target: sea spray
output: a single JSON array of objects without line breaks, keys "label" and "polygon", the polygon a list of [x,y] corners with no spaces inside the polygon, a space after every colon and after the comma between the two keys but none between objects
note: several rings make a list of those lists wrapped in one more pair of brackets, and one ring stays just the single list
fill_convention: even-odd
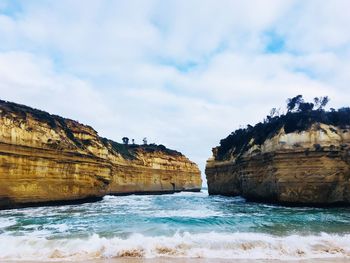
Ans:
[{"label": "sea spray", "polygon": [[138,234],[133,234],[128,239],[99,237],[95,234],[87,238],[79,239],[50,239],[34,237],[26,237],[4,236],[0,237],[0,260],[48,260],[52,259],[69,260],[84,260],[100,258],[131,257],[142,257],[147,258],[164,257],[205,258],[236,259],[301,259],[324,258],[350,258],[350,235],[331,235],[323,233],[316,236],[303,236],[295,235],[280,237],[271,235],[251,233],[218,233],[214,232],[199,234],[191,234],[187,232],[169,237],[165,236],[149,237]]}]

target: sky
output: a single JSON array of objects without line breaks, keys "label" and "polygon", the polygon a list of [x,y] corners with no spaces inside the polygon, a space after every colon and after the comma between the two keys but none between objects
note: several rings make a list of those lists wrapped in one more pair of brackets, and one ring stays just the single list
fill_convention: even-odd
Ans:
[{"label": "sky", "polygon": [[121,142],[121,138],[126,136],[140,144],[145,136],[149,143],[161,144],[180,151],[198,164],[204,177],[205,162],[211,155],[211,148],[217,146],[220,140],[236,129],[262,120],[273,107],[281,107],[284,111],[286,99],[299,94],[310,100],[314,97],[328,95],[331,100],[328,106],[336,108],[350,105],[350,0],[317,1],[305,0],[175,0],[119,0],[44,0],[0,0],[0,99],[16,102],[37,108],[91,125],[102,136]]}]

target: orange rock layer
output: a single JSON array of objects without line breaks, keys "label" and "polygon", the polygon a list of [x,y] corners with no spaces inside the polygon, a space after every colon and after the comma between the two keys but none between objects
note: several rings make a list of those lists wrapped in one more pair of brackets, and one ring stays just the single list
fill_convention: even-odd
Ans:
[{"label": "orange rock layer", "polygon": [[127,146],[99,137],[96,131],[90,127],[72,120],[66,119],[21,105],[0,101],[0,208],[20,207],[41,204],[75,202],[99,199],[107,194],[148,193],[160,193],[180,191],[199,191],[201,187],[201,181],[200,172],[197,165],[180,153],[160,147],[136,146]]},{"label": "orange rock layer", "polygon": [[229,160],[219,161],[214,158],[217,150],[213,149],[213,157],[207,161],[206,171],[209,193],[233,196],[240,195],[252,201],[280,203],[291,205],[306,205],[319,206],[341,204],[350,205],[350,130],[324,124],[316,123],[308,131],[286,134],[283,129],[274,137],[265,141],[262,145],[251,145],[248,151],[238,157],[233,154]]}]

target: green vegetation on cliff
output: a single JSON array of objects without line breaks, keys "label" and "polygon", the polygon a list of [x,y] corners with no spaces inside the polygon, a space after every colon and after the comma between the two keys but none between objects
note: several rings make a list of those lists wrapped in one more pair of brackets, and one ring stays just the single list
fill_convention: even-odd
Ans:
[{"label": "green vegetation on cliff", "polygon": [[135,144],[122,144],[105,138],[101,138],[103,143],[107,146],[109,144],[111,145],[113,150],[122,155],[124,159],[132,160],[137,159],[136,154],[137,156],[137,151],[142,151],[151,153],[154,152],[162,152],[168,154],[166,155],[179,156],[183,155],[179,152],[171,149],[166,148],[164,145],[148,144],[141,145]]},{"label": "green vegetation on cliff", "polygon": [[300,132],[308,130],[313,124],[320,123],[336,126],[341,128],[345,128],[350,125],[350,108],[331,109],[327,111],[323,109],[329,101],[328,97],[315,98],[313,103],[304,101],[301,95],[295,97],[287,100],[287,113],[280,115],[276,109],[272,109],[270,115],[262,122],[260,122],[254,126],[249,125],[243,129],[239,129],[233,132],[227,137],[220,141],[220,146],[217,147],[217,153],[214,158],[217,160],[224,160],[229,158],[231,154],[237,155],[238,156],[248,150],[253,139],[253,144],[259,145],[263,144],[265,140],[271,138],[279,132],[283,127],[286,134],[287,133]]}]

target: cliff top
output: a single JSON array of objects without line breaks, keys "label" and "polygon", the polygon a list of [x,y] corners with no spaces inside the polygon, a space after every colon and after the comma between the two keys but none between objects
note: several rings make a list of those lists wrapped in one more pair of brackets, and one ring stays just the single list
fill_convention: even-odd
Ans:
[{"label": "cliff top", "polygon": [[2,100],[0,98],[0,110],[1,110],[3,114],[13,113],[20,117],[21,118],[26,119],[27,115],[30,114],[31,116],[37,120],[47,123],[51,128],[56,128],[57,126],[57,122],[61,123],[63,121],[69,121],[86,127],[96,132],[91,126],[85,125],[82,124],[77,121],[76,121],[56,115],[37,109],[24,105]]},{"label": "cliff top", "polygon": [[109,143],[112,147],[112,149],[120,154],[126,159],[128,159],[132,160],[137,158],[137,152],[141,151],[149,153],[160,152],[173,156],[183,156],[182,153],[178,152],[178,151],[166,148],[164,145],[148,144],[141,145],[137,144],[124,144],[113,141],[106,138],[101,137],[102,142],[107,146]]},{"label": "cliff top", "polygon": [[97,132],[90,126],[82,124],[77,121],[51,114],[47,112],[24,105],[19,104],[2,100],[0,100],[0,116],[5,116],[14,118],[19,121],[24,120],[24,121],[29,117],[41,122],[45,123],[52,129],[62,129],[71,142],[77,147],[83,149],[91,143],[87,140],[84,140],[74,135],[76,132],[90,134],[100,141],[106,146],[110,145],[113,150],[121,155],[126,159],[136,159],[137,152],[143,151],[148,153],[159,152],[169,155],[176,156],[184,156],[180,152],[166,148],[164,145],[148,144],[143,144],[145,145],[119,143],[99,136]]},{"label": "cliff top", "polygon": [[287,100],[287,111],[284,115],[279,113],[280,110],[272,109],[270,113],[263,122],[260,122],[253,126],[249,125],[245,128],[234,131],[227,138],[220,140],[220,146],[216,147],[215,160],[226,160],[230,158],[230,153],[239,156],[248,150],[253,145],[261,145],[268,139],[274,137],[283,127],[285,134],[297,132],[298,133],[309,130],[313,124],[321,123],[338,127],[342,129],[347,129],[350,125],[350,108],[347,107],[336,110],[332,108],[328,111],[323,109],[329,101],[328,97],[314,98],[315,103],[305,102],[302,97],[303,96],[299,95]]}]

